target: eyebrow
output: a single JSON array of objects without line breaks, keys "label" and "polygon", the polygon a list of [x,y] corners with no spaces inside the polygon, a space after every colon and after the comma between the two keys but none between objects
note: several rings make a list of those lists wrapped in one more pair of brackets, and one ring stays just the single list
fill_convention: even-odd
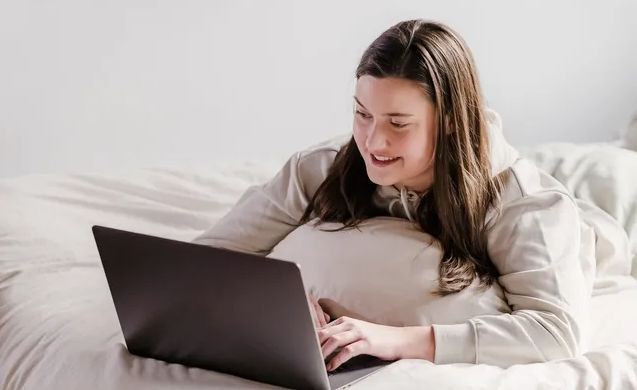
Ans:
[{"label": "eyebrow", "polygon": [[[410,117],[414,115],[412,114],[403,113],[395,112],[391,112],[389,113],[383,114],[384,116],[399,117]],[[354,97],[355,101],[362,107],[367,110],[367,109],[359,100],[355,95]]]}]

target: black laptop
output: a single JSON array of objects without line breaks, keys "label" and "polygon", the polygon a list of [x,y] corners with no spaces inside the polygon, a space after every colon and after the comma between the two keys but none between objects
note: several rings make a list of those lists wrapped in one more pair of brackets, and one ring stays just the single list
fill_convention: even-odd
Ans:
[{"label": "black laptop", "polygon": [[93,226],[93,232],[127,347],[132,354],[231,374],[284,387],[303,389],[335,389],[344,387],[369,375],[390,363],[367,355],[355,357],[334,372],[327,373],[299,268],[296,263],[197,244],[168,239],[100,226]]}]

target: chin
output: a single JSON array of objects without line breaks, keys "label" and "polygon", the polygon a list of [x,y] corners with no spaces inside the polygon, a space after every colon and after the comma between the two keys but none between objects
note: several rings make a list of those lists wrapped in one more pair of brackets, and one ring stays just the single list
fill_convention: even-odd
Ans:
[{"label": "chin", "polygon": [[398,182],[394,179],[389,177],[380,177],[376,175],[371,175],[368,171],[368,176],[369,180],[375,184],[383,186],[390,186],[395,184]]}]

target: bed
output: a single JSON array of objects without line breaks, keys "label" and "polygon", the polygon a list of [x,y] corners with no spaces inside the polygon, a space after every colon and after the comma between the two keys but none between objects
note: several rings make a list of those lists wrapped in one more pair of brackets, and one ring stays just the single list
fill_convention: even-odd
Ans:
[{"label": "bed", "polygon": [[[268,179],[284,161],[279,161],[148,169],[120,172],[55,175],[32,175],[0,180],[0,389],[264,389],[276,387],[228,375],[130,355],[126,349],[90,229],[94,223],[186,241],[191,240],[224,214],[248,186]],[[400,360],[352,386],[357,389],[455,389],[462,388],[485,389],[622,389],[637,388],[637,278],[637,267],[633,266],[632,275],[607,276],[597,281],[593,299],[593,336],[587,353],[575,358],[501,368],[492,366],[461,364],[439,365],[417,360]],[[522,153],[563,182],[577,197],[592,201],[620,221],[630,239],[633,265],[637,262],[637,152],[612,144],[551,144],[524,149]]]}]

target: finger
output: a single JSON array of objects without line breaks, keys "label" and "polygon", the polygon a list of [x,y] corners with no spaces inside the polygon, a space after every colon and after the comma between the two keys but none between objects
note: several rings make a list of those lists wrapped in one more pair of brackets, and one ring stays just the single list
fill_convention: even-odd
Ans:
[{"label": "finger", "polygon": [[315,301],[313,301],[314,309],[316,314],[318,325],[319,328],[324,327],[327,323],[326,319],[325,318],[325,314],[319,304]]},{"label": "finger", "polygon": [[335,350],[339,348],[353,343],[359,339],[359,333],[353,330],[347,331],[330,336],[322,346],[321,345],[321,350],[324,358],[329,357]]},{"label": "finger", "polygon": [[320,328],[325,326],[323,311],[318,304],[317,300],[311,295],[308,295],[308,302],[312,311],[312,317],[314,324],[315,328]]},{"label": "finger", "polygon": [[366,346],[363,340],[359,340],[342,348],[330,361],[326,367],[328,371],[332,371],[336,369],[344,363],[350,359],[354,357],[364,353]]},{"label": "finger", "polygon": [[335,301],[331,299],[327,298],[320,298],[317,302],[321,307],[323,311],[327,313],[333,318],[337,318],[345,315],[346,311],[343,306],[342,306]]},{"label": "finger", "polygon": [[337,318],[345,316],[362,320],[369,322],[374,322],[360,314],[347,309],[343,306],[337,302],[329,298],[322,298],[318,300],[318,302],[324,312],[328,314],[332,318]]},{"label": "finger", "polygon": [[323,313],[325,321],[325,326],[329,321],[330,323],[330,318],[328,314],[324,312]]},{"label": "finger", "polygon": [[314,315],[316,311],[314,303],[314,300],[313,300],[311,295],[308,294],[307,297],[307,301],[312,313],[313,320],[316,324],[316,320]]},{"label": "finger", "polygon": [[315,327],[320,328],[320,326],[321,328],[320,321],[316,312],[316,308],[310,302],[311,316]]},{"label": "finger", "polygon": [[320,329],[326,326],[327,322],[325,319],[324,315],[325,314],[321,312],[317,314],[318,318],[318,320],[317,318],[318,324],[317,329]]},{"label": "finger", "polygon": [[319,341],[322,346],[326,339],[335,334],[344,332],[352,329],[353,325],[350,321],[343,321],[344,316],[338,319],[329,323],[324,327],[316,331],[319,338]]}]

